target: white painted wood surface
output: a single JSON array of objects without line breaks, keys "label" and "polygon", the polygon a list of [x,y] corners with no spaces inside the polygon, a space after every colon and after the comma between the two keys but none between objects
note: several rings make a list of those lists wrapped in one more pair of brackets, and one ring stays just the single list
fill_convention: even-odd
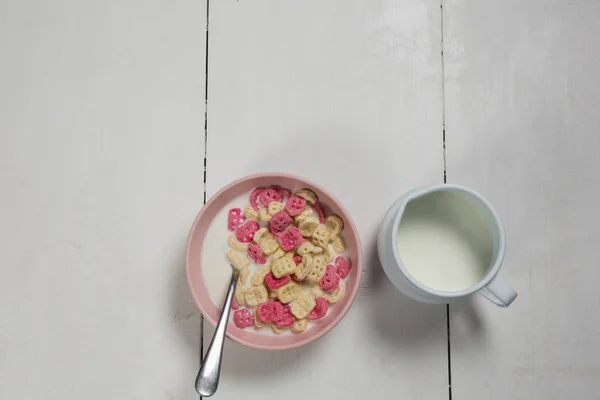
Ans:
[{"label": "white painted wood surface", "polygon": [[598,111],[600,107],[600,57],[596,51],[600,46],[600,2],[587,0],[483,1],[444,0],[444,41],[447,167],[448,181],[471,186],[489,198],[505,221],[508,249],[503,275],[521,294],[509,309],[500,311],[480,297],[451,307],[451,351],[453,399],[598,399],[600,391],[600,320],[598,316],[600,296],[596,286],[599,280],[600,216],[598,205],[600,178]]},{"label": "white painted wood surface", "polygon": [[0,3],[0,373],[0,399],[198,399],[192,384],[199,361],[200,317],[188,294],[183,265],[185,240],[191,222],[203,202],[205,24],[206,4],[203,0],[157,1],[37,1],[5,0]]},{"label": "white painted wood surface", "polygon": [[[220,387],[214,399],[267,399],[272,398],[303,399],[312,391],[320,396],[353,399],[397,397],[411,399],[443,399],[448,397],[446,308],[420,305],[399,295],[389,284],[378,263],[374,247],[379,220],[393,200],[414,186],[443,182],[441,46],[440,3],[420,0],[398,1],[248,1],[222,0],[209,3],[207,194],[212,195],[225,184],[241,176],[259,171],[281,171],[300,174],[329,188],[353,214],[366,249],[364,282],[356,301],[340,325],[322,339],[303,348],[286,352],[267,352],[248,349],[228,341]],[[204,343],[207,347],[214,330],[205,325]],[[341,155],[345,161],[333,163]]]}]

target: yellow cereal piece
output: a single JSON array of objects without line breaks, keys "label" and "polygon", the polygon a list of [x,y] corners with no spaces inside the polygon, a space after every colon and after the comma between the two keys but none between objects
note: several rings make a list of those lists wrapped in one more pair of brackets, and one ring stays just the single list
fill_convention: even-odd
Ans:
[{"label": "yellow cereal piece", "polygon": [[294,218],[294,219],[297,225],[298,224],[311,217],[315,218],[314,217],[314,211],[312,207],[308,206],[302,211],[302,213]]},{"label": "yellow cereal piece", "polygon": [[259,286],[263,284],[265,275],[271,271],[270,266],[266,265],[254,272],[251,279],[251,284],[254,286]]},{"label": "yellow cereal piece", "polygon": [[276,288],[277,295],[279,299],[282,303],[288,303],[296,299],[300,294],[302,290],[300,286],[294,281],[290,281],[284,285],[277,289]]},{"label": "yellow cereal piece", "polygon": [[301,320],[296,320],[294,324],[290,329],[291,332],[296,333],[300,333],[306,330],[308,326],[308,320],[306,319],[299,319]]},{"label": "yellow cereal piece", "polygon": [[319,221],[318,218],[314,217],[308,217],[300,222],[298,226],[299,229],[302,236],[307,237],[311,237],[319,225]]},{"label": "yellow cereal piece", "polygon": [[262,221],[269,221],[272,217],[272,216],[268,214],[268,210],[265,208],[261,208],[259,212],[259,219]]},{"label": "yellow cereal piece", "polygon": [[272,271],[273,275],[277,278],[281,278],[281,277],[293,274],[295,272],[296,266],[292,258],[286,257],[285,256],[273,262]]},{"label": "yellow cereal piece", "polygon": [[340,282],[338,287],[334,292],[330,294],[326,294],[323,296],[327,301],[328,303],[333,304],[340,300],[344,295],[345,293],[345,286],[343,282]]},{"label": "yellow cereal piece", "polygon": [[313,282],[319,282],[325,274],[326,268],[325,258],[322,256],[314,256],[313,259],[313,267],[309,274],[307,275],[306,279]]},{"label": "yellow cereal piece", "polygon": [[284,257],[288,258],[293,259],[294,255],[294,251],[290,251],[285,253]]},{"label": "yellow cereal piece", "polygon": [[237,285],[240,286],[244,286],[250,273],[250,269],[246,268],[246,269],[241,270],[239,275],[238,278]]},{"label": "yellow cereal piece", "polygon": [[253,307],[252,310],[254,315],[255,325],[256,328],[261,328],[266,324],[259,320],[258,316],[258,312],[257,307]]},{"label": "yellow cereal piece", "polygon": [[229,240],[228,238],[228,243],[231,248],[240,252],[246,252],[248,248],[248,244],[239,242],[235,235],[230,235]]},{"label": "yellow cereal piece", "polygon": [[329,232],[330,236],[330,238],[333,238],[340,234],[344,226],[344,224],[342,218],[337,215],[334,214],[329,216],[326,219],[325,225]]},{"label": "yellow cereal piece", "polygon": [[267,289],[263,286],[256,286],[250,288],[246,290],[244,297],[246,304],[250,307],[254,307],[267,301],[268,299],[268,294]]},{"label": "yellow cereal piece", "polygon": [[336,253],[340,254],[345,252],[347,248],[344,240],[342,236],[337,236],[331,243],[331,245],[333,249]]},{"label": "yellow cereal piece", "polygon": [[[287,253],[280,248],[279,248],[272,254],[271,261],[272,262],[273,262],[278,259],[282,257]],[[264,254],[264,251],[263,252]]]},{"label": "yellow cereal piece", "polygon": [[260,241],[265,234],[270,232],[269,231],[268,228],[264,228],[264,227],[256,231],[253,237],[253,241],[258,244],[260,245]]},{"label": "yellow cereal piece", "polygon": [[248,267],[251,263],[251,261],[247,254],[231,249],[227,254],[227,258],[234,267],[240,270]]},{"label": "yellow cereal piece", "polygon": [[295,195],[304,199],[309,203],[312,204],[316,203],[318,199],[317,195],[311,190],[309,189],[299,189],[295,194]]},{"label": "yellow cereal piece", "polygon": [[321,247],[315,246],[308,242],[304,242],[298,247],[297,252],[299,255],[303,256],[309,254],[319,254],[323,252],[323,250]]},{"label": "yellow cereal piece", "polygon": [[268,233],[263,234],[259,241],[259,245],[263,251],[263,254],[267,256],[272,254],[276,252],[280,247],[278,242],[270,232],[266,232]]},{"label": "yellow cereal piece", "polygon": [[312,237],[312,241],[315,246],[326,247],[329,242],[330,238],[329,236],[329,232],[325,225],[321,224],[319,224],[313,233]]},{"label": "yellow cereal piece", "polygon": [[259,215],[253,208],[250,204],[246,204],[244,207],[244,212],[245,216],[251,219],[255,220],[259,220]]},{"label": "yellow cereal piece", "polygon": [[284,210],[285,206],[284,204],[280,202],[272,201],[273,202],[269,203],[267,210],[268,214],[272,216],[278,212]]},{"label": "yellow cereal piece", "polygon": [[284,331],[284,329],[277,327],[275,323],[271,322],[270,325],[270,326],[274,333],[279,334],[283,333]]},{"label": "yellow cereal piece", "polygon": [[244,306],[245,304],[245,293],[246,289],[242,287],[238,286],[234,294],[235,299],[236,303],[240,306]]},{"label": "yellow cereal piece", "polygon": [[293,315],[298,319],[302,319],[308,316],[308,315],[316,305],[316,301],[310,294],[306,293],[301,293],[298,297],[292,304],[290,310]]},{"label": "yellow cereal piece", "polygon": [[325,258],[326,256],[325,262],[328,264],[334,261],[336,254],[334,250],[332,249],[330,245],[329,245],[325,247]]},{"label": "yellow cereal piece", "polygon": [[311,255],[307,254],[302,257],[302,262],[297,265],[295,269],[295,274],[298,279],[302,280],[306,278],[311,271],[313,267],[313,258]]}]

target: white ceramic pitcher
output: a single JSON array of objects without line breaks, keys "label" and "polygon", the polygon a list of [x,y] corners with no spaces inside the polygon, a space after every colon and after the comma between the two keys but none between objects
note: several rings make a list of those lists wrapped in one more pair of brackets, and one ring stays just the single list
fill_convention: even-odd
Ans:
[{"label": "white ceramic pitcher", "polygon": [[[442,304],[478,292],[498,306],[505,307],[509,306],[517,296],[516,292],[497,275],[502,264],[505,253],[505,237],[501,222],[490,204],[476,192],[460,186],[446,184],[426,188],[416,189],[399,198],[388,210],[380,227],[378,238],[378,252],[384,271],[394,286],[406,295],[423,302]],[[458,290],[449,290],[425,284],[404,264],[399,251],[398,234],[409,203],[412,207],[423,206],[428,216],[427,207],[435,207],[431,211],[432,218],[436,218],[434,211],[443,209],[446,214],[456,215],[454,220],[463,230],[473,228],[473,232],[484,232],[484,235],[479,235],[477,239],[488,257],[481,259],[490,261],[481,266],[481,276],[471,284]],[[435,245],[423,251],[436,251]],[[451,269],[442,271],[447,274],[451,273]],[[411,267],[419,268],[418,264]],[[406,235],[405,230],[402,235]]]}]

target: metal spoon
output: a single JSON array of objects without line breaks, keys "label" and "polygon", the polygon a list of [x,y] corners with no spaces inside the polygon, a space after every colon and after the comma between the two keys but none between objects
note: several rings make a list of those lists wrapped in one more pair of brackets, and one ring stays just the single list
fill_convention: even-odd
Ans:
[{"label": "metal spoon", "polygon": [[195,390],[202,396],[209,397],[215,393],[218,387],[223,349],[227,325],[229,318],[230,310],[239,275],[239,270],[232,266],[232,275],[228,291],[216,329],[197,376],[195,383]]}]

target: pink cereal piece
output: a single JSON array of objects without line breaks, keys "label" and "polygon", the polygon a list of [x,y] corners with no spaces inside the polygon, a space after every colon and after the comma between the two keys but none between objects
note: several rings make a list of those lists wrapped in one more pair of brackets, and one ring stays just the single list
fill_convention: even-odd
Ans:
[{"label": "pink cereal piece", "polygon": [[266,207],[273,201],[276,201],[281,202],[283,199],[283,195],[277,191],[278,190],[271,188],[270,188],[263,190],[259,197],[259,200],[262,205]]},{"label": "pink cereal piece", "polygon": [[275,232],[279,233],[284,231],[286,227],[290,225],[293,221],[291,217],[284,211],[279,211],[273,215],[270,221],[269,220],[269,225],[271,232],[275,231]]},{"label": "pink cereal piece", "polygon": [[289,199],[292,195],[291,191],[289,189],[282,187],[278,185],[274,185],[269,188],[272,188],[276,190],[276,191],[282,195],[288,197]]},{"label": "pink cereal piece", "polygon": [[234,322],[237,327],[242,329],[248,327],[253,326],[254,324],[254,317],[251,311],[247,309],[241,309],[243,310],[239,310],[235,311],[234,316]]},{"label": "pink cereal piece", "polygon": [[301,234],[297,227],[291,227],[282,234],[278,236],[278,240],[283,251],[289,251],[294,249],[302,243],[306,241],[306,240]]},{"label": "pink cereal piece", "polygon": [[350,271],[351,267],[351,261],[349,260],[344,259],[342,256],[338,256],[335,260],[335,265],[337,269],[336,271],[337,273],[342,279],[347,277]]},{"label": "pink cereal piece", "polygon": [[239,226],[236,230],[236,235],[238,240],[243,243],[248,243],[252,241],[255,233],[260,227],[257,221],[251,220],[247,220],[243,225]]},{"label": "pink cereal piece", "polygon": [[314,300],[316,301],[316,305],[313,309],[308,315],[308,319],[313,320],[319,319],[325,316],[327,312],[328,308],[328,304],[327,300],[323,297],[318,297]]},{"label": "pink cereal piece", "polygon": [[260,208],[259,203],[258,205],[257,200],[264,190],[264,188],[256,188],[251,192],[250,197],[250,203],[254,210],[258,212]]},{"label": "pink cereal piece", "polygon": [[256,263],[259,264],[265,264],[266,262],[266,257],[264,256],[262,248],[257,244],[253,242],[249,244],[247,252],[249,257]]},{"label": "pink cereal piece", "polygon": [[293,257],[293,260],[296,265],[300,264],[302,260],[302,256],[298,255],[297,255]]},{"label": "pink cereal piece", "polygon": [[305,208],[307,203],[306,200],[297,196],[291,196],[285,206],[285,211],[291,216],[297,216],[301,214]]},{"label": "pink cereal piece", "polygon": [[324,224],[326,219],[325,217],[325,213],[322,206],[319,202],[315,202],[315,203],[311,205],[316,211],[318,215],[320,223],[323,224]]},{"label": "pink cereal piece", "polygon": [[234,310],[238,310],[239,308],[239,307],[236,301],[235,302],[235,298],[234,300],[233,298],[231,308]]},{"label": "pink cereal piece", "polygon": [[333,265],[328,265],[325,273],[323,277],[319,282],[319,287],[323,290],[330,292],[336,290],[339,285],[340,277],[336,272],[336,267]]},{"label": "pink cereal piece", "polygon": [[246,218],[241,209],[239,208],[233,208],[229,210],[228,219],[228,229],[229,231],[233,231],[244,222],[245,222]]},{"label": "pink cereal piece", "polygon": [[265,275],[264,279],[267,285],[270,289],[275,289],[280,287],[284,285],[290,281],[291,277],[289,275],[278,279],[270,272]]},{"label": "pink cereal piece", "polygon": [[258,318],[261,322],[268,322],[277,321],[281,320],[284,314],[284,308],[282,304],[278,301],[273,300],[269,300],[269,301],[258,306],[257,310]]},{"label": "pink cereal piece", "polygon": [[291,308],[289,304],[287,304],[282,307],[283,311],[283,315],[282,316],[278,321],[274,321],[276,322],[276,326],[280,328],[284,328],[291,327],[295,322],[295,318],[291,312]]}]

